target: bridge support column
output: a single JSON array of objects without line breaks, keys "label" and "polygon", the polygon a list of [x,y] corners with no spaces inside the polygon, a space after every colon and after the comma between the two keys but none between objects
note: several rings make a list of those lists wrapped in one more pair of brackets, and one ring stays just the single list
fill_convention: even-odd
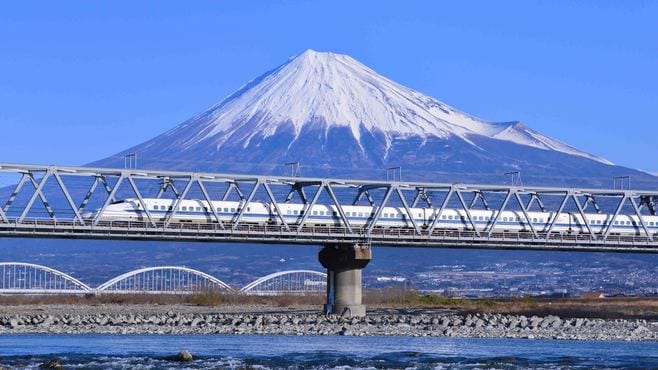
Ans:
[{"label": "bridge support column", "polygon": [[326,314],[330,313],[342,315],[345,314],[355,317],[360,317],[365,316],[366,312],[365,305],[362,304],[362,270],[371,261],[371,249],[368,247],[362,247],[358,245],[349,246],[343,245],[325,245],[319,253],[319,261],[327,270],[327,302],[324,308]]}]

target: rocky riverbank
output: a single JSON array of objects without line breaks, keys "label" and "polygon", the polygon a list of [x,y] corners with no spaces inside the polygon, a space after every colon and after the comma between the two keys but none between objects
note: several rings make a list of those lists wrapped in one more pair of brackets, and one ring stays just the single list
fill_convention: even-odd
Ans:
[{"label": "rocky riverbank", "polygon": [[235,307],[231,310],[224,309],[218,310],[180,305],[172,307],[158,307],[119,305],[85,307],[59,305],[55,307],[3,307],[0,311],[0,334],[39,333],[72,334],[83,333],[134,334],[258,334],[315,335],[396,336],[440,336],[482,338],[518,338],[543,339],[658,341],[658,321],[636,320],[613,320],[578,318],[543,317],[505,314],[462,314],[445,310],[426,310],[406,311],[375,309],[366,318],[350,318],[318,314],[315,308],[288,310],[258,307]]}]

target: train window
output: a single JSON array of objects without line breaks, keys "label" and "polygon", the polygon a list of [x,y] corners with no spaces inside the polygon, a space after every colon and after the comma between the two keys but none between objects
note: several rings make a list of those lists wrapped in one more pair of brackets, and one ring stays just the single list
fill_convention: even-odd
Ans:
[{"label": "train window", "polygon": [[251,212],[250,207],[247,207],[247,212]]},{"label": "train window", "polygon": [[452,220],[453,218],[452,214],[451,216],[450,214],[448,217],[449,220]]},{"label": "train window", "polygon": [[233,213],[236,212],[236,208],[231,208],[230,211],[231,212]]},{"label": "train window", "polygon": [[358,215],[358,217],[363,217],[363,213],[361,212],[359,212]]},{"label": "train window", "polygon": [[337,212],[335,211],[332,212],[333,216],[337,216]]},{"label": "train window", "polygon": [[160,208],[160,210],[164,210],[167,208],[165,206],[161,205]]},{"label": "train window", "polygon": [[532,221],[533,223],[537,223],[538,222],[537,218],[533,218]]},{"label": "train window", "polygon": [[507,217],[503,217],[503,221],[506,222],[508,220]]},{"label": "train window", "polygon": [[294,210],[293,213],[294,215],[298,215],[299,214],[299,210]]},{"label": "train window", "polygon": [[182,206],[182,210],[185,211],[187,211],[187,206]]},{"label": "train window", "polygon": [[196,211],[199,212],[201,211],[201,207],[196,207]]}]

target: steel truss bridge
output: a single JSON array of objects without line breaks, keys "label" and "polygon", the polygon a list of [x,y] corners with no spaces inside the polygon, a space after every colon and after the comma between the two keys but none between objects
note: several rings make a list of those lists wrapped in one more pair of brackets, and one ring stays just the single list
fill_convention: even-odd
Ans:
[{"label": "steel truss bridge", "polygon": [[[658,235],[652,233],[642,216],[655,215],[658,191],[454,184],[422,182],[352,180],[273,176],[258,176],[212,173],[11,164],[0,164],[0,174],[13,174],[16,178],[15,185],[0,190],[0,199],[5,203],[0,209],[0,237],[15,237],[159,240],[213,242],[246,242],[325,245],[530,249],[597,251],[658,252]],[[587,206],[600,213],[602,203],[614,203],[610,212],[616,220],[620,215],[639,216],[638,236],[615,235],[611,233],[612,221],[602,232],[597,232],[586,222],[586,232],[574,234],[555,230],[556,216],[546,231],[536,230],[530,222],[530,231],[515,231],[503,232],[496,228],[502,210],[517,210],[529,220],[528,212],[537,208],[543,211],[561,213],[570,207],[585,220]],[[174,219],[182,201],[187,199],[208,201],[236,199],[241,204],[231,221],[222,220],[213,206],[208,211],[209,223],[181,223]],[[147,216],[141,221],[109,221],[96,217],[82,218],[94,202],[101,213],[116,199],[135,198]],[[408,213],[419,204],[437,209],[436,216],[424,226],[410,218],[412,227],[380,227],[383,206],[399,206]],[[245,210],[255,201],[270,202],[276,210],[277,224],[259,225],[243,221]],[[336,207],[341,226],[319,226],[307,223],[308,211],[321,201]],[[436,226],[446,208],[454,208],[466,212],[465,230],[443,229]],[[344,207],[364,203],[374,207],[365,225],[354,226],[345,214]],[[152,197],[173,199],[175,206],[165,214],[164,221],[155,218],[147,208],[144,199]],[[290,201],[296,196],[305,207],[295,222],[288,222],[281,211],[281,205]],[[476,225],[472,212],[478,209],[495,210],[493,221],[484,227]],[[491,199],[499,199],[495,208]]]},{"label": "steel truss bridge", "polygon": [[218,292],[253,295],[304,295],[325,293],[327,274],[320,272],[305,270],[294,270],[278,272],[257,279],[240,289],[235,289],[228,284],[204,272],[181,266],[163,266],[143,268],[128,272],[111,279],[95,288],[93,288],[68,274],[42,265],[18,262],[0,262],[0,294],[144,294],[190,294],[210,292]]}]

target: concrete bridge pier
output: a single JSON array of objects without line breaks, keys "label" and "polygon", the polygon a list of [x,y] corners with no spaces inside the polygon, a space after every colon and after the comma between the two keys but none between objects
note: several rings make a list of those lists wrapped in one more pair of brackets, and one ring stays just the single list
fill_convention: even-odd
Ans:
[{"label": "concrete bridge pier", "polygon": [[330,244],[324,246],[319,253],[319,260],[323,267],[327,269],[327,302],[324,307],[325,313],[330,314],[346,315],[354,317],[361,317],[366,315],[366,311],[365,306],[362,302],[362,270],[370,261],[372,256],[370,248],[357,245],[336,245]]}]

